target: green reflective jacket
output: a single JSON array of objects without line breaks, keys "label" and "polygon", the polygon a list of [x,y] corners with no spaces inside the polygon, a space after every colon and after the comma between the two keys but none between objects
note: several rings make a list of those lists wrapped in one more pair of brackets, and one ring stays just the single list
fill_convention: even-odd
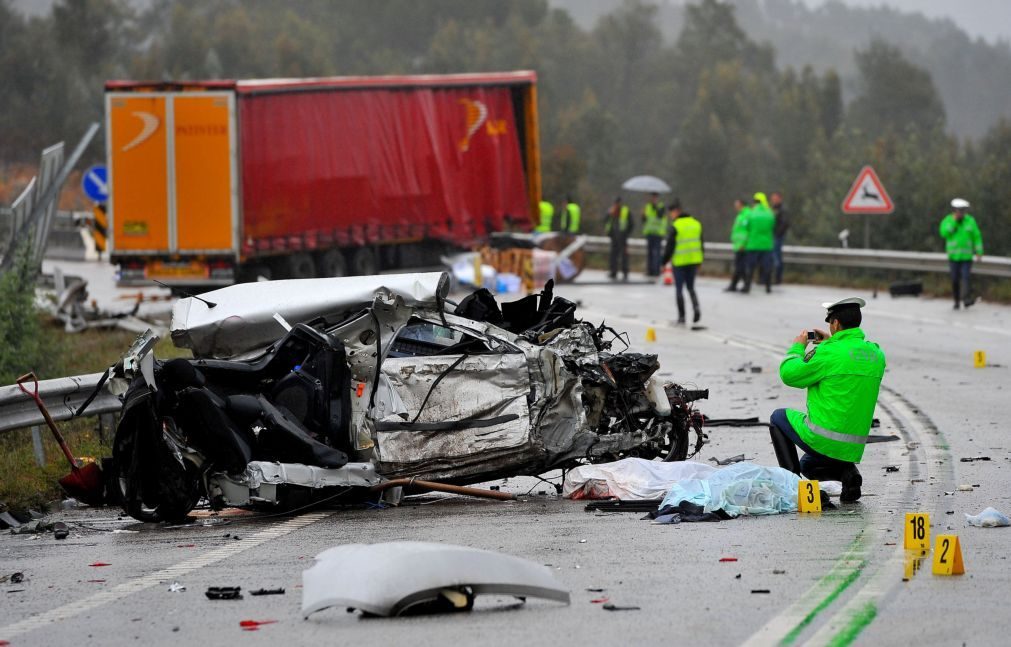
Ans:
[{"label": "green reflective jacket", "polygon": [[627,206],[621,205],[618,218],[618,227],[616,231],[613,230],[613,224],[614,218],[609,211],[608,213],[605,226],[605,232],[610,235],[619,236],[627,236],[629,231],[630,223],[629,221],[630,211]]},{"label": "green reflective jacket", "polygon": [[807,413],[792,409],[787,409],[787,416],[794,430],[810,448],[821,454],[840,461],[857,462],[861,460],[869,431],[886,363],[884,353],[877,344],[866,341],[864,332],[858,327],[839,331],[818,345],[809,359],[804,358],[805,345],[800,343],[792,344],[780,366],[780,377],[787,386],[807,389]]},{"label": "green reflective jacket", "polygon": [[673,223],[676,233],[675,248],[673,254],[673,265],[677,267],[702,264],[703,260],[702,235],[702,223],[688,214],[675,219]]},{"label": "green reflective jacket", "polygon": [[942,221],[939,228],[940,236],[946,240],[946,251],[950,260],[955,261],[965,261],[972,260],[973,254],[983,255],[983,247],[981,233],[973,216],[969,214],[965,215],[960,224],[953,214],[948,214]]},{"label": "green reflective jacket", "polygon": [[535,232],[542,233],[552,231],[554,212],[554,207],[550,202],[542,200],[539,205],[540,219],[538,224],[535,228]]},{"label": "green reflective jacket", "polygon": [[750,208],[748,218],[747,238],[744,244],[744,251],[771,251],[774,247],[774,238],[775,216],[769,207],[759,204]]},{"label": "green reflective jacket", "polygon": [[665,217],[665,208],[663,203],[659,202],[655,205],[651,202],[646,204],[643,211],[644,221],[642,232],[644,236],[654,235],[655,236],[667,236],[667,221]]},{"label": "green reflective jacket", "polygon": [[566,219],[567,221],[561,229],[564,231],[575,234],[579,232],[581,224],[581,210],[578,204],[569,202],[566,206]]},{"label": "green reflective jacket", "polygon": [[744,207],[737,215],[733,224],[730,237],[733,251],[742,251],[748,238],[748,218],[750,210],[748,207]]}]

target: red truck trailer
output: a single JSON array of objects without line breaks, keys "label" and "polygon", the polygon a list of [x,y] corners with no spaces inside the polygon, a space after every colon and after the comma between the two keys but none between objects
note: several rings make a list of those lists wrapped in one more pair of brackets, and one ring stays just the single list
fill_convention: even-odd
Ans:
[{"label": "red truck trailer", "polygon": [[371,274],[383,269],[431,264],[447,249],[473,246],[495,231],[528,230],[541,195],[535,72],[184,82],[109,81],[106,85],[107,155],[110,181],[109,216],[109,258],[120,265],[120,285],[139,285],[156,279],[175,286],[220,286],[262,274],[278,279]]}]

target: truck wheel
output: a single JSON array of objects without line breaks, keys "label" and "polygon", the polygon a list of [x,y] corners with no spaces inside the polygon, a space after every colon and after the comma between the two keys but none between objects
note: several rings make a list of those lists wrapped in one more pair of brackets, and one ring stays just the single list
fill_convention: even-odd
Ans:
[{"label": "truck wheel", "polygon": [[348,271],[346,259],[340,249],[330,249],[318,257],[317,264],[320,278],[331,277],[340,277],[347,276]]},{"label": "truck wheel", "polygon": [[296,253],[283,257],[280,261],[279,268],[282,278],[299,279],[316,278],[316,269],[315,264],[311,255],[304,253]]},{"label": "truck wheel", "polygon": [[379,269],[376,256],[372,249],[367,247],[360,247],[353,253],[351,264],[352,275],[362,276],[373,275],[377,273]]}]

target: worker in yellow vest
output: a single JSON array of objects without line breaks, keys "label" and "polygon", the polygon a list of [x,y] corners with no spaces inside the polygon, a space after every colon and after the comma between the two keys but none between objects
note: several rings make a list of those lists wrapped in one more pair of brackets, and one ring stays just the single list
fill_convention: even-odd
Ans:
[{"label": "worker in yellow vest", "polygon": [[629,264],[627,244],[631,227],[630,214],[629,208],[622,203],[622,199],[619,195],[605,215],[605,231],[610,239],[609,278],[613,280],[617,278],[617,274],[620,267],[624,281],[628,281]]},{"label": "worker in yellow vest", "polygon": [[683,291],[687,289],[693,307],[693,323],[697,323],[701,316],[699,301],[695,289],[695,278],[703,260],[703,230],[701,222],[689,214],[682,211],[679,203],[676,199],[670,208],[673,221],[664,251],[662,265],[673,260],[678,316],[677,324],[685,324],[685,308]]},{"label": "worker in yellow vest", "polygon": [[535,233],[547,233],[553,230],[554,207],[549,201],[541,200],[539,204],[539,222],[534,229]]},{"label": "worker in yellow vest", "polygon": [[656,277],[660,275],[661,267],[661,250],[664,239],[667,234],[667,225],[664,204],[660,202],[658,193],[652,193],[650,201],[645,204],[642,215],[643,223],[642,231],[647,243],[647,276]]},{"label": "worker in yellow vest", "polygon": [[570,195],[566,195],[566,202],[561,215],[562,220],[560,230],[571,235],[576,235],[580,233],[581,221],[581,210],[579,206]]}]

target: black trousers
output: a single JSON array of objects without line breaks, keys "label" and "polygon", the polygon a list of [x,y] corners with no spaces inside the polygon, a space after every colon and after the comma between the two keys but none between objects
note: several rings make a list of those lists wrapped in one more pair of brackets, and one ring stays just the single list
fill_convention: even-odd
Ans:
[{"label": "black trousers", "polygon": [[610,278],[616,278],[619,268],[624,278],[627,278],[629,271],[629,262],[627,246],[627,237],[612,237],[610,243],[609,274]]}]

